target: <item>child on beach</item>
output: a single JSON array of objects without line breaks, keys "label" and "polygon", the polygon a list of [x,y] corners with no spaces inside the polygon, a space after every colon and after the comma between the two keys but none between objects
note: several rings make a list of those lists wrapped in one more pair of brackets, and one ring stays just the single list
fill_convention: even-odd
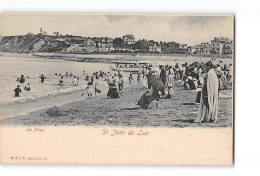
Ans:
[{"label": "child on beach", "polygon": [[23,93],[22,92],[20,88],[20,84],[19,86],[18,84],[16,89],[14,89],[15,95],[15,97],[19,97],[19,93]]},{"label": "child on beach", "polygon": [[133,79],[133,76],[131,72],[129,78],[129,82],[130,84]]},{"label": "child on beach", "polygon": [[30,84],[28,83],[24,88],[24,90],[29,91],[30,91]]}]

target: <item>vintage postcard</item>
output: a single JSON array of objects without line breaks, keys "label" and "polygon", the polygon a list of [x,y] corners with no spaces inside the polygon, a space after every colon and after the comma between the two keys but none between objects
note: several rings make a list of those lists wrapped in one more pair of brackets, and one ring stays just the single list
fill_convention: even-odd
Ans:
[{"label": "vintage postcard", "polygon": [[98,14],[76,13],[1,13],[0,18],[0,163],[5,164],[101,164],[124,165],[197,165],[228,166],[233,165],[233,133],[234,51],[234,15],[166,14]]}]

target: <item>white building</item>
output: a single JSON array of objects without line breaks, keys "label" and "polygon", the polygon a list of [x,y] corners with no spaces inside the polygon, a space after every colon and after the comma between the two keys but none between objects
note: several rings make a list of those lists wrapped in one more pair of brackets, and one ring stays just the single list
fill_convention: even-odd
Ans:
[{"label": "white building", "polygon": [[133,35],[129,34],[123,36],[123,40],[124,44],[130,45],[135,43],[135,37]]},{"label": "white building", "polygon": [[149,52],[154,52],[155,53],[156,52],[161,53],[161,46],[157,46],[155,42],[153,46],[149,46]]}]

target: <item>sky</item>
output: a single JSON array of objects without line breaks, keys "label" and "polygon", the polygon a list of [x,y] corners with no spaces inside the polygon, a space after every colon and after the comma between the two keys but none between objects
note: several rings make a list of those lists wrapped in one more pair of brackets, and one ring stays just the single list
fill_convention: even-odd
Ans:
[{"label": "sky", "polygon": [[147,15],[127,15],[87,14],[7,14],[0,14],[0,35],[4,36],[13,35],[24,35],[30,32],[38,34],[41,28],[49,34],[53,34],[53,32],[58,32],[63,35],[69,34],[70,35],[77,35],[87,37],[113,37],[111,38],[121,37],[126,34],[133,34],[137,40],[144,39],[159,41],[164,41],[168,42],[173,41],[183,44],[187,44],[191,46],[203,42],[211,41],[214,37],[226,37],[233,39],[234,20],[232,15],[224,16],[205,16],[177,15]]}]

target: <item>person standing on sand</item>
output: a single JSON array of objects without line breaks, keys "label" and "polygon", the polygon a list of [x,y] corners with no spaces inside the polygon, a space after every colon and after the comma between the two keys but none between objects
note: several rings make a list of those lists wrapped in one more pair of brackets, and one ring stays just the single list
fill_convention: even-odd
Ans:
[{"label": "person standing on sand", "polygon": [[20,84],[19,86],[18,84],[16,89],[14,89],[15,95],[15,97],[19,97],[19,93],[23,93],[22,92],[20,88]]},{"label": "person standing on sand", "polygon": [[197,117],[195,121],[193,122],[197,123],[200,123],[204,121],[209,122],[217,122],[218,112],[218,101],[219,95],[218,91],[219,83],[218,78],[214,70],[213,65],[211,61],[210,61],[206,63],[207,70],[208,69],[209,70],[206,77],[204,79],[204,83],[202,88],[200,104],[199,112]]},{"label": "person standing on sand", "polygon": [[147,89],[148,87],[148,80],[147,75],[144,75],[143,80],[143,88]]},{"label": "person standing on sand", "polygon": [[165,66],[162,66],[160,74],[160,77],[163,83],[165,84],[167,80],[166,75],[166,71],[164,67]]},{"label": "person standing on sand", "polygon": [[[166,70],[164,66],[163,65],[160,73],[160,78],[165,86],[165,83],[166,85],[167,79]],[[162,97],[165,97],[165,91],[162,91]],[[149,88],[149,85],[148,86]]]},{"label": "person standing on sand", "polygon": [[118,84],[119,92],[120,94],[124,93],[122,92],[124,85],[123,86],[124,82],[123,77],[120,73],[119,78]]},{"label": "person standing on sand", "polygon": [[129,83],[131,83],[133,79],[133,76],[131,72],[129,78]]},{"label": "person standing on sand", "polygon": [[88,97],[92,97],[91,98],[94,96],[95,92],[94,82],[94,78],[92,76],[91,79],[88,84],[88,86],[86,90],[87,90]]},{"label": "person standing on sand", "polygon": [[100,94],[101,92],[101,90],[99,88],[99,81],[98,83],[95,79],[94,83],[95,93],[95,97],[97,97],[97,93]]},{"label": "person standing on sand", "polygon": [[140,83],[141,76],[140,73],[138,73],[137,78],[138,83]]},{"label": "person standing on sand", "polygon": [[174,86],[174,80],[173,69],[170,69],[169,72],[169,74],[167,78],[168,93],[167,97],[170,98],[174,96],[175,96],[175,92],[173,88]]}]

